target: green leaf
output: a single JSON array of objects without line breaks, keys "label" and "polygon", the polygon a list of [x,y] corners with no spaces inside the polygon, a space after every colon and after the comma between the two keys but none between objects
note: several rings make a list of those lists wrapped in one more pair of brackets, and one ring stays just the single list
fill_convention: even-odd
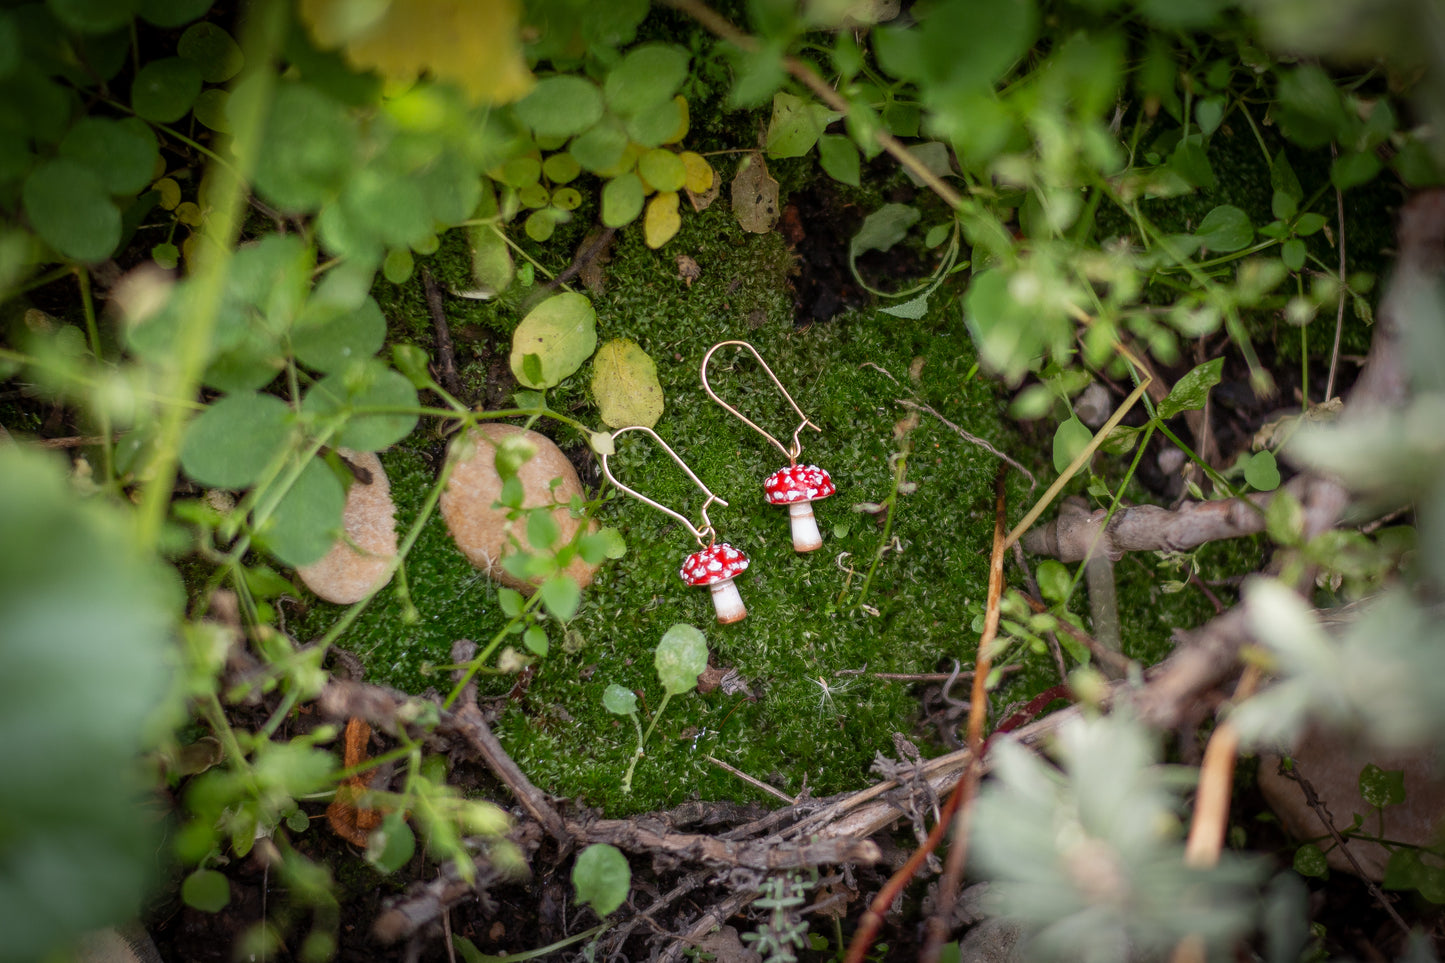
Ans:
[{"label": "green leaf", "polygon": [[178,56],[146,62],[137,72],[132,85],[131,94],[132,108],[139,117],[157,123],[173,123],[188,113],[202,87],[201,73],[194,63]]},{"label": "green leaf", "polygon": [[944,0],[931,6],[917,25],[909,28],[885,27],[872,32],[879,62],[889,74],[908,80],[925,81],[950,89],[981,88],[999,79],[1032,45],[1038,20],[1034,3],[1029,0]]},{"label": "green leaf", "polygon": [[527,649],[537,656],[544,657],[549,653],[549,642],[547,632],[539,626],[534,625],[527,628],[523,634],[523,642]]},{"label": "green leaf", "polygon": [[498,602],[503,614],[510,619],[519,616],[523,611],[525,603],[524,598],[520,592],[514,589],[504,587],[498,589]]},{"label": "green leaf", "polygon": [[609,180],[603,187],[601,220],[606,227],[622,227],[636,219],[641,212],[645,198],[644,187],[639,177],[631,172]]},{"label": "green leaf", "polygon": [[780,158],[804,156],[812,149],[826,126],[844,115],[787,92],[777,92],[773,98],[773,108],[766,136],[766,149],[769,157]]},{"label": "green leaf", "polygon": [[664,409],[664,398],[654,362],[637,343],[628,339],[614,339],[603,344],[594,357],[591,387],[603,423],[615,429],[631,426],[654,427],[662,414]]},{"label": "green leaf", "polygon": [[676,45],[649,43],[632,48],[608,74],[604,82],[603,94],[609,108],[621,116],[630,117],[651,109],[671,99],[688,75],[690,57],[686,49]]},{"label": "green leaf", "polygon": [[1223,118],[1225,102],[1222,97],[1215,96],[1199,100],[1195,106],[1195,118],[1202,133],[1207,136],[1216,130]]},{"label": "green leaf", "polygon": [[603,116],[602,96],[595,84],[583,77],[570,74],[563,74],[541,78],[528,96],[516,103],[515,109],[519,118],[539,136],[564,138],[579,134],[591,127]]},{"label": "green leaf", "polygon": [[1272,194],[1271,205],[1271,212],[1275,218],[1282,221],[1290,219],[1296,214],[1298,209],[1296,199],[1289,194],[1276,189]]},{"label": "green leaf", "polygon": [[1274,192],[1281,193],[1287,196],[1297,205],[1304,199],[1304,191],[1282,147],[1271,161],[1270,170],[1271,186]]},{"label": "green leaf", "polygon": [[1053,461],[1056,472],[1062,473],[1071,464],[1073,460],[1092,440],[1092,432],[1074,415],[1067,420],[1061,423],[1056,430],[1053,440]]},{"label": "green leaf", "polygon": [[858,232],[850,242],[850,260],[870,250],[887,251],[904,238],[910,229],[921,217],[920,210],[910,205],[889,203],[866,217]]},{"label": "green leaf", "polygon": [[177,42],[177,54],[195,65],[205,83],[220,84],[230,80],[238,74],[244,65],[244,56],[239,45],[226,30],[210,22],[201,22],[189,26]]},{"label": "green leaf", "polygon": [[[596,315],[591,303],[585,296],[572,292],[564,292],[544,300],[528,313],[514,333],[510,361],[512,372],[519,382],[528,388],[548,388],[556,385],[576,371],[596,349]],[[535,372],[530,377],[523,368],[524,357],[534,353],[541,362],[540,377]]]},{"label": "green leaf", "polygon": [[1271,112],[1286,137],[1303,147],[1310,148],[1324,147],[1332,140],[1346,140],[1350,124],[1340,92],[1323,69],[1315,64],[1306,64],[1287,73],[1281,78],[1276,91],[1277,102]]},{"label": "green leaf", "polygon": [[818,141],[819,162],[824,171],[835,180],[856,187],[860,185],[860,160],[858,151],[849,137],[835,134],[822,134]]},{"label": "green leaf", "polygon": [[1290,238],[1281,245],[1281,261],[1289,271],[1298,271],[1302,269],[1306,261],[1307,255],[1306,243],[1298,238]]},{"label": "green leaf", "polygon": [[560,535],[560,529],[550,510],[532,510],[528,515],[526,530],[528,544],[533,548],[539,551],[550,551]]},{"label": "green leaf", "polygon": [[666,692],[671,695],[679,695],[696,687],[698,677],[707,669],[708,653],[703,632],[690,625],[679,623],[672,626],[665,632],[655,652],[654,665]]},{"label": "green leaf", "polygon": [[675,100],[668,100],[652,108],[638,113],[626,119],[624,127],[630,139],[643,147],[657,147],[674,135],[683,125],[685,117],[682,106]]},{"label": "green leaf", "polygon": [[401,247],[389,250],[383,262],[382,273],[386,280],[395,285],[404,284],[411,276],[414,269],[414,258],[410,248]]},{"label": "green leaf", "polygon": [[1220,205],[1210,210],[1201,221],[1194,233],[1204,246],[1215,252],[1226,253],[1244,248],[1253,241],[1254,229],[1247,214],[1239,208],[1231,205]]},{"label": "green leaf", "polygon": [[1322,878],[1328,875],[1329,870],[1327,861],[1324,853],[1317,845],[1311,843],[1300,846],[1294,853],[1293,867],[1297,873],[1304,876]]},{"label": "green leaf", "polygon": [[[340,102],[306,84],[288,82],[279,84],[260,143],[254,179],[257,190],[265,199],[285,211],[303,212],[313,210],[335,197],[352,171],[359,152],[359,137],[354,123]],[[248,80],[235,88],[231,100],[233,116],[248,98],[254,96]]]},{"label": "green leaf", "polygon": [[1268,534],[1277,544],[1289,546],[1299,546],[1303,541],[1305,519],[1303,508],[1299,501],[1287,491],[1279,491],[1271,499],[1265,511],[1266,529]]},{"label": "green leaf", "polygon": [[225,396],[210,406],[187,427],[180,454],[181,466],[189,477],[203,486],[226,489],[242,489],[252,485],[288,442],[292,417],[291,411],[283,401],[271,395],[245,392]]},{"label": "green leaf", "polygon": [[1185,410],[1195,410],[1203,408],[1211,388],[1221,380],[1223,359],[1217,358],[1197,366],[1179,380],[1166,398],[1158,404],[1157,412],[1160,419],[1168,419]]},{"label": "green leaf", "polygon": [[1244,468],[1244,476],[1247,483],[1257,491],[1272,491],[1279,487],[1281,477],[1274,454],[1267,449],[1248,456]]},{"label": "green leaf", "polygon": [[578,540],[578,550],[585,562],[592,565],[600,564],[604,559],[620,559],[626,554],[626,545],[621,535],[615,528],[603,527],[596,532],[582,535]]},{"label": "green leaf", "polygon": [[99,262],[110,256],[119,242],[121,233],[121,214],[102,182],[90,169],[66,158],[43,162],[26,177],[22,190],[24,211],[36,233],[62,256],[79,261]]},{"label": "green leaf", "polygon": [[1039,563],[1036,574],[1039,589],[1044,599],[1051,602],[1064,602],[1068,597],[1072,583],[1072,576],[1064,564],[1054,559],[1045,559]]},{"label": "green leaf", "polygon": [[272,514],[255,533],[256,540],[278,560],[294,568],[312,563],[324,556],[341,533],[345,490],[335,473],[320,459],[313,458],[302,471],[296,482],[286,493]]},{"label": "green leaf", "polygon": [[575,614],[580,603],[581,591],[576,582],[566,574],[557,574],[545,581],[539,589],[542,603],[551,615],[563,622],[569,621]]},{"label": "green leaf", "polygon": [[216,913],[228,905],[231,897],[229,881],[225,875],[215,870],[205,869],[197,869],[186,877],[181,886],[181,899],[187,905],[204,913]]},{"label": "green leaf", "polygon": [[376,361],[369,361],[329,375],[308,389],[302,405],[303,412],[321,419],[337,415],[348,415],[339,432],[331,437],[331,443],[363,451],[378,451],[400,440],[416,426],[418,415],[414,413],[353,414],[357,408],[416,408],[419,404],[416,390],[404,375]]},{"label": "green leaf", "polygon": [[578,856],[572,872],[572,881],[576,890],[578,902],[590,905],[599,917],[605,917],[622,905],[631,888],[631,873],[626,857],[616,847],[603,843],[595,843],[585,848]]},{"label": "green leaf", "polygon": [[77,122],[66,135],[59,147],[60,155],[84,165],[99,178],[106,190],[115,195],[136,194],[150,183],[159,156],[158,143],[149,126],[137,118],[114,120],[96,117],[86,117]]},{"label": "green leaf", "polygon": [[1373,807],[1384,807],[1402,804],[1406,799],[1403,769],[1385,770],[1371,763],[1364,766],[1359,775],[1359,790],[1362,798]]},{"label": "green leaf", "polygon": [[610,683],[603,692],[603,706],[611,713],[618,715],[629,715],[635,713],[637,709],[637,697],[635,693],[616,683]]},{"label": "green leaf", "polygon": [[356,309],[346,310],[344,305],[313,295],[302,311],[291,334],[291,346],[296,359],[307,366],[326,373],[337,371],[359,360],[374,356],[385,342],[386,322],[379,305],[369,294]]},{"label": "green leaf", "polygon": [[1331,165],[1330,176],[1331,183],[1339,190],[1344,191],[1366,183],[1375,178],[1383,167],[1379,157],[1372,151],[1367,152],[1344,154],[1335,159]]},{"label": "green leaf", "polygon": [[366,860],[384,874],[395,872],[407,865],[415,854],[416,844],[415,837],[402,812],[398,811],[387,814],[380,827],[372,832],[368,841]]},{"label": "green leaf", "polygon": [[109,33],[129,24],[138,5],[138,0],[47,0],[45,5],[62,24],[80,33],[97,34]]},{"label": "green leaf", "polygon": [[233,132],[229,114],[230,92],[222,88],[215,87],[205,89],[198,95],[193,107],[193,114],[196,120],[208,128],[219,133],[229,134]]},{"label": "green leaf", "polygon": [[905,301],[897,304],[886,306],[880,306],[878,310],[882,313],[909,320],[918,320],[923,318],[927,312],[929,301],[929,293],[925,292]]},{"label": "green leaf", "polygon": [[568,153],[581,168],[596,173],[609,170],[619,163],[627,147],[629,140],[626,132],[614,119],[604,118],[603,120],[575,138],[569,146]]},{"label": "green leaf", "polygon": [[1185,180],[1190,186],[1206,190],[1212,190],[1217,185],[1217,179],[1203,147],[1191,140],[1179,142],[1171,155],[1168,164],[1168,168]]},{"label": "green leaf", "polygon": [[1293,230],[1295,234],[1301,237],[1309,236],[1321,230],[1328,221],[1323,215],[1313,212],[1307,212],[1300,215],[1293,225]]},{"label": "green leaf", "polygon": [[543,172],[547,179],[554,184],[565,184],[570,182],[581,174],[581,166],[570,153],[556,153],[547,157],[543,163]]},{"label": "green leaf", "polygon": [[169,29],[182,26],[207,14],[214,0],[139,0],[138,9],[140,16],[156,26]]},{"label": "green leaf", "polygon": [[498,476],[505,481],[514,479],[523,465],[536,456],[538,450],[536,444],[524,433],[512,433],[504,436],[496,442],[493,460]]},{"label": "green leaf", "polygon": [[686,167],[677,154],[663,148],[652,148],[643,153],[638,160],[637,172],[645,182],[656,190],[661,192],[681,190],[686,180]]}]

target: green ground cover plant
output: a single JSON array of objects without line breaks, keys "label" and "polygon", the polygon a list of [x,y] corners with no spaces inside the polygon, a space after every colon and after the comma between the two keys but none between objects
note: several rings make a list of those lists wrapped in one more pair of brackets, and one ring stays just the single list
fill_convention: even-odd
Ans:
[{"label": "green ground cover plant", "polygon": [[[660,892],[693,892],[769,959],[869,953],[853,933],[884,876],[864,858],[753,865],[737,832],[786,800],[776,831],[809,824],[815,802],[889,778],[919,841],[937,818],[939,790],[904,768],[963,746],[963,685],[992,603],[1004,616],[985,688],[990,728],[1055,708],[1053,758],[1009,741],[972,809],[976,877],[996,883],[986,913],[1016,923],[1023,953],[1105,959],[1269,945],[1273,960],[1348,949],[1322,916],[1311,947],[1297,874],[1319,881],[1327,842],[1286,843],[1239,793],[1234,848],[1264,855],[1202,867],[1185,859],[1186,779],[1221,701],[1241,700],[1218,724],[1264,753],[1323,721],[1351,727],[1380,751],[1419,749],[1440,726],[1434,620],[1439,584],[1438,271],[1392,210],[1441,182],[1441,23],[1430,5],[1118,1],[746,2],[716,12],[692,0],[363,3],[352,0],[48,0],[0,7],[0,544],[20,548],[0,566],[0,736],[16,753],[0,847],[1,960],[65,958],[77,934],[146,915],[212,919],[235,954],[321,960],[361,953],[371,922],[345,915],[438,873],[468,891],[520,887],[522,933],[494,937],[479,915],[453,945],[468,959],[550,945],[582,954],[682,953],[683,914],[644,933],[636,913]],[[839,491],[815,506],[824,549],[794,553],[783,512],[758,496],[782,457],[704,393],[698,371],[709,346],[737,338],[754,345],[813,425],[799,460],[828,468]],[[582,475],[570,539],[522,487],[527,442],[488,446],[510,530],[505,588],[466,562],[437,510],[472,428],[497,420],[551,437]],[[1075,496],[1111,533],[1132,508],[1238,507],[1237,536],[1117,544],[1110,605],[1098,567],[1061,547],[1011,559],[1004,598],[988,598],[996,474],[1006,465],[1007,529],[1055,526],[1056,496]],[[336,544],[357,472],[347,452],[378,453],[396,502],[397,552],[371,594],[345,606],[320,600],[295,576]],[[707,596],[677,578],[694,541],[683,526],[604,483],[602,454],[618,477],[748,553],[742,623],[715,625]],[[739,807],[710,837],[729,845],[731,876],[678,881],[675,851],[642,847],[622,824],[700,803]],[[1254,646],[1195,691],[1149,716],[1150,683],[1230,614],[1240,612]],[[797,423],[761,367],[741,352],[716,356],[708,373],[719,392],[780,439]],[[1442,869],[1432,843],[1391,841],[1387,887],[1410,895],[1409,924],[1433,933]],[[891,952],[927,956],[965,932],[946,924],[959,877],[949,869],[931,897],[892,919]],[[536,825],[594,930],[549,918],[538,843]],[[1322,477],[1357,497],[1347,529],[1305,494]],[[727,505],[705,505],[696,485],[630,426],[653,428]],[[282,881],[285,897],[257,912],[245,900],[249,864]],[[326,834],[340,815],[369,820],[360,857]],[[1379,766],[1365,784],[1379,816],[1405,794]],[[1321,629],[1318,612],[1343,603],[1363,613],[1340,634]],[[810,890],[837,910],[830,930],[801,909]],[[1348,384],[1364,384],[1335,427],[1325,425]],[[1349,366],[1368,352],[1399,387]],[[567,574],[579,560],[598,571],[582,588]]]}]

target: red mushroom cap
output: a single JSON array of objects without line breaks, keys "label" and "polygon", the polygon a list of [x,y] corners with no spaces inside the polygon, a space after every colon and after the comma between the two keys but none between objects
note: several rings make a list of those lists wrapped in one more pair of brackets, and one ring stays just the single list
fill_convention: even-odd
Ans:
[{"label": "red mushroom cap", "polygon": [[734,578],[748,568],[749,562],[745,554],[726,543],[718,543],[690,555],[685,560],[678,575],[690,586],[703,586]]},{"label": "red mushroom cap", "polygon": [[824,469],[810,465],[794,465],[779,470],[768,477],[764,482],[765,496],[770,504],[789,504],[802,501],[814,501],[834,495],[836,489],[829,475]]}]

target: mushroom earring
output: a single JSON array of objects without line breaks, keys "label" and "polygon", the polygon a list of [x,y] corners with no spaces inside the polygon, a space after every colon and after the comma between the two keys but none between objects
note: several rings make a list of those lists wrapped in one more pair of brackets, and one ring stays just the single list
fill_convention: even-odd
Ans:
[{"label": "mushroom earring", "polygon": [[680,521],[696,539],[699,549],[685,558],[678,574],[688,586],[709,587],[718,623],[727,624],[743,620],[747,613],[734,579],[748,568],[749,562],[744,553],[725,542],[719,543],[708,516],[708,508],[714,503],[727,506],[727,502],[710,491],[674,451],[650,428],[643,426],[629,426],[617,430],[610,435],[613,442],[627,431],[641,431],[652,437],[682,469],[693,483],[707,496],[700,512],[701,526],[696,526],[685,516],[643,495],[618,481],[611,472],[608,460],[611,451],[602,451],[600,460],[603,473],[617,489]]},{"label": "mushroom earring", "polygon": [[[821,428],[809,420],[753,346],[745,341],[731,340],[718,343],[708,350],[702,361],[700,374],[704,388],[710,398],[761,435],[788,458],[789,464],[766,478],[763,483],[765,499],[771,504],[788,506],[794,550],[801,553],[813,551],[821,547],[822,541],[811,503],[835,494],[836,488],[827,471],[817,466],[797,463],[802,451],[800,435],[805,427],[821,432]],[[791,446],[786,447],[776,438],[719,397],[712,389],[708,380],[708,364],[717,350],[726,346],[739,346],[750,352],[801,420],[793,433]]]}]

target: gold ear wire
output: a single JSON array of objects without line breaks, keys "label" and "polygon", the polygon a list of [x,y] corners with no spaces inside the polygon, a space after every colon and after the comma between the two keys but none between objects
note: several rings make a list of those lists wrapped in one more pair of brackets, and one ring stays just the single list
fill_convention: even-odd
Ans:
[{"label": "gold ear wire", "polygon": [[[790,464],[795,464],[802,451],[800,433],[806,427],[821,432],[821,428],[808,419],[758,352],[749,342],[738,340],[728,340],[716,344],[709,349],[702,360],[700,373],[704,389],[710,398],[764,437],[789,459]],[[711,357],[719,348],[733,345],[742,347],[751,353],[792,408],[802,420],[793,433],[791,447],[786,447],[777,439],[718,396],[709,385],[707,370]]]},{"label": "gold ear wire", "polygon": [[601,456],[601,466],[603,473],[612,484],[621,491],[656,509],[665,513],[680,521],[695,538],[700,546],[710,546],[717,538],[708,516],[708,507],[715,502],[726,507],[728,503],[710,491],[669,445],[648,426],[628,426],[615,431],[610,435],[614,439],[628,431],[642,431],[652,437],[682,469],[691,480],[707,497],[700,512],[702,528],[695,527],[687,517],[623,484],[611,473],[606,453]]}]

